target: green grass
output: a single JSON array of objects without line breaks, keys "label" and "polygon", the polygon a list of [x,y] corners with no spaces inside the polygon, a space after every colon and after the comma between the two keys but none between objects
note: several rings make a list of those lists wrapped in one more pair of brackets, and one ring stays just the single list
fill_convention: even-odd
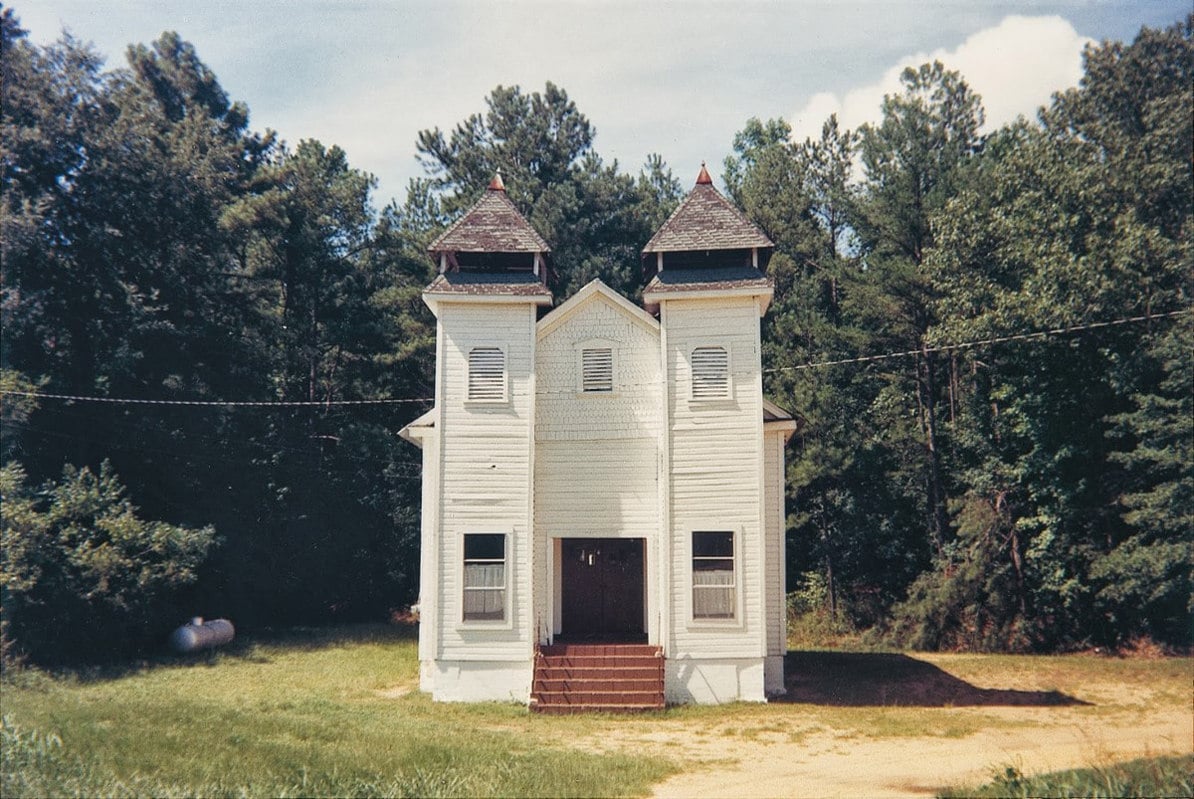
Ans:
[{"label": "green grass", "polygon": [[417,682],[416,648],[410,630],[391,627],[357,627],[326,633],[313,632],[240,646],[236,650],[193,660],[163,660],[134,669],[53,676],[26,673],[8,680],[4,687],[3,796],[149,796],[638,796],[677,767],[659,758],[587,753],[566,747],[561,731],[585,722],[529,716],[524,706],[512,704],[436,705],[416,691],[399,695]]},{"label": "green grass", "polygon": [[1015,767],[1005,767],[991,782],[976,788],[958,788],[945,791],[940,795],[945,799],[964,797],[979,799],[986,797],[1010,798],[1023,797],[1086,797],[1093,799],[1106,799],[1122,797],[1194,797],[1194,755],[1135,759],[1126,763],[1025,776]]}]

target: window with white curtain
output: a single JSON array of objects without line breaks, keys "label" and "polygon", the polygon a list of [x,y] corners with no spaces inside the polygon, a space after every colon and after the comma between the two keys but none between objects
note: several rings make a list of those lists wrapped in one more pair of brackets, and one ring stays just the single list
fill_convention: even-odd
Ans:
[{"label": "window with white curtain", "polygon": [[734,558],[734,533],[727,531],[698,531],[692,533],[692,596],[693,618],[697,620],[721,620],[734,619],[736,612],[736,588]]},{"label": "window with white curtain", "polygon": [[463,621],[503,621],[505,617],[507,584],[506,553],[506,534],[464,534],[463,581]]},{"label": "window with white curtain", "polygon": [[729,374],[729,356],[726,348],[719,346],[702,346],[693,349],[691,355],[691,399],[698,400],[729,399],[730,395]]},{"label": "window with white curtain", "polygon": [[500,402],[506,400],[506,374],[505,353],[499,347],[477,347],[470,350],[468,357],[468,381],[467,396],[469,401],[485,401]]}]

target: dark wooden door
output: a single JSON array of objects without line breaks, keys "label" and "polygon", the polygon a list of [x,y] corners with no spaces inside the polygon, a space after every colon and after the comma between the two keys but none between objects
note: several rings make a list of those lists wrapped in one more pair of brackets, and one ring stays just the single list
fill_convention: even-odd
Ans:
[{"label": "dark wooden door", "polygon": [[644,634],[643,617],[644,561],[642,539],[564,539],[561,544],[563,605],[562,636],[569,639],[588,638],[638,638]]}]

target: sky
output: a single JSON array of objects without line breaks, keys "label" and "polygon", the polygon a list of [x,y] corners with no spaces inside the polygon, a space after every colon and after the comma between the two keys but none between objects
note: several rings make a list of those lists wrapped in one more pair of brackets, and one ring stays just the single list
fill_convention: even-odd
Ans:
[{"label": "sky", "polygon": [[596,129],[595,151],[627,172],[637,173],[649,153],[659,153],[687,187],[706,160],[716,176],[737,132],[750,117],[788,119],[797,140],[816,135],[831,112],[848,128],[879,118],[882,95],[898,91],[901,69],[935,59],[961,72],[985,102],[988,129],[1036,112],[1055,91],[1078,84],[1083,46],[1092,41],[1132,39],[1143,25],[1165,28],[1189,12],[1189,0],[862,0],[773,0],[769,2],[645,0],[415,2],[404,0],[20,0],[12,6],[34,43],[48,44],[65,28],[76,38],[93,43],[111,68],[122,66],[128,44],[152,42],[164,30],[175,30],[195,47],[232,99],[248,104],[253,129],[273,129],[291,145],[309,137],[344,148],[351,165],[378,177],[375,206],[404,200],[408,179],[423,175],[414,146],[419,130],[438,127],[448,131],[471,114],[485,111],[485,97],[499,84],[541,92],[548,80],[563,88]]}]

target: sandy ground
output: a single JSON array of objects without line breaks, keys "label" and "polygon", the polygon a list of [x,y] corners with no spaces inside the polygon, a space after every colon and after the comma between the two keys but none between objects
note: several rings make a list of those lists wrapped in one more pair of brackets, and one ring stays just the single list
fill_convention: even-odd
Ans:
[{"label": "sandy ground", "polygon": [[860,740],[828,733],[809,736],[799,743],[763,740],[719,742],[716,755],[733,761],[681,774],[656,787],[655,797],[925,797],[948,785],[978,785],[988,780],[994,768],[1013,764],[1025,772],[1040,772],[1129,759],[1138,756],[1191,751],[1191,713],[1177,711],[1128,726],[1099,725],[1093,730],[1077,719],[1059,720],[1025,729],[985,731],[959,739],[923,738]]},{"label": "sandy ground", "polygon": [[[975,785],[988,781],[995,770],[1014,765],[1026,774],[1102,764],[1143,756],[1194,752],[1194,688],[1187,679],[1161,686],[1090,682],[1061,692],[1026,683],[1026,675],[1009,675],[1013,687],[983,687],[951,676],[947,655],[928,661],[899,657],[902,661],[890,665],[894,676],[875,681],[884,693],[880,696],[819,694],[831,681],[816,685],[789,682],[789,700],[746,710],[738,720],[692,718],[653,727],[648,725],[607,730],[586,748],[654,753],[696,764],[656,787],[656,797],[930,797],[943,787]],[[849,673],[850,664],[833,664],[834,669]]]}]

